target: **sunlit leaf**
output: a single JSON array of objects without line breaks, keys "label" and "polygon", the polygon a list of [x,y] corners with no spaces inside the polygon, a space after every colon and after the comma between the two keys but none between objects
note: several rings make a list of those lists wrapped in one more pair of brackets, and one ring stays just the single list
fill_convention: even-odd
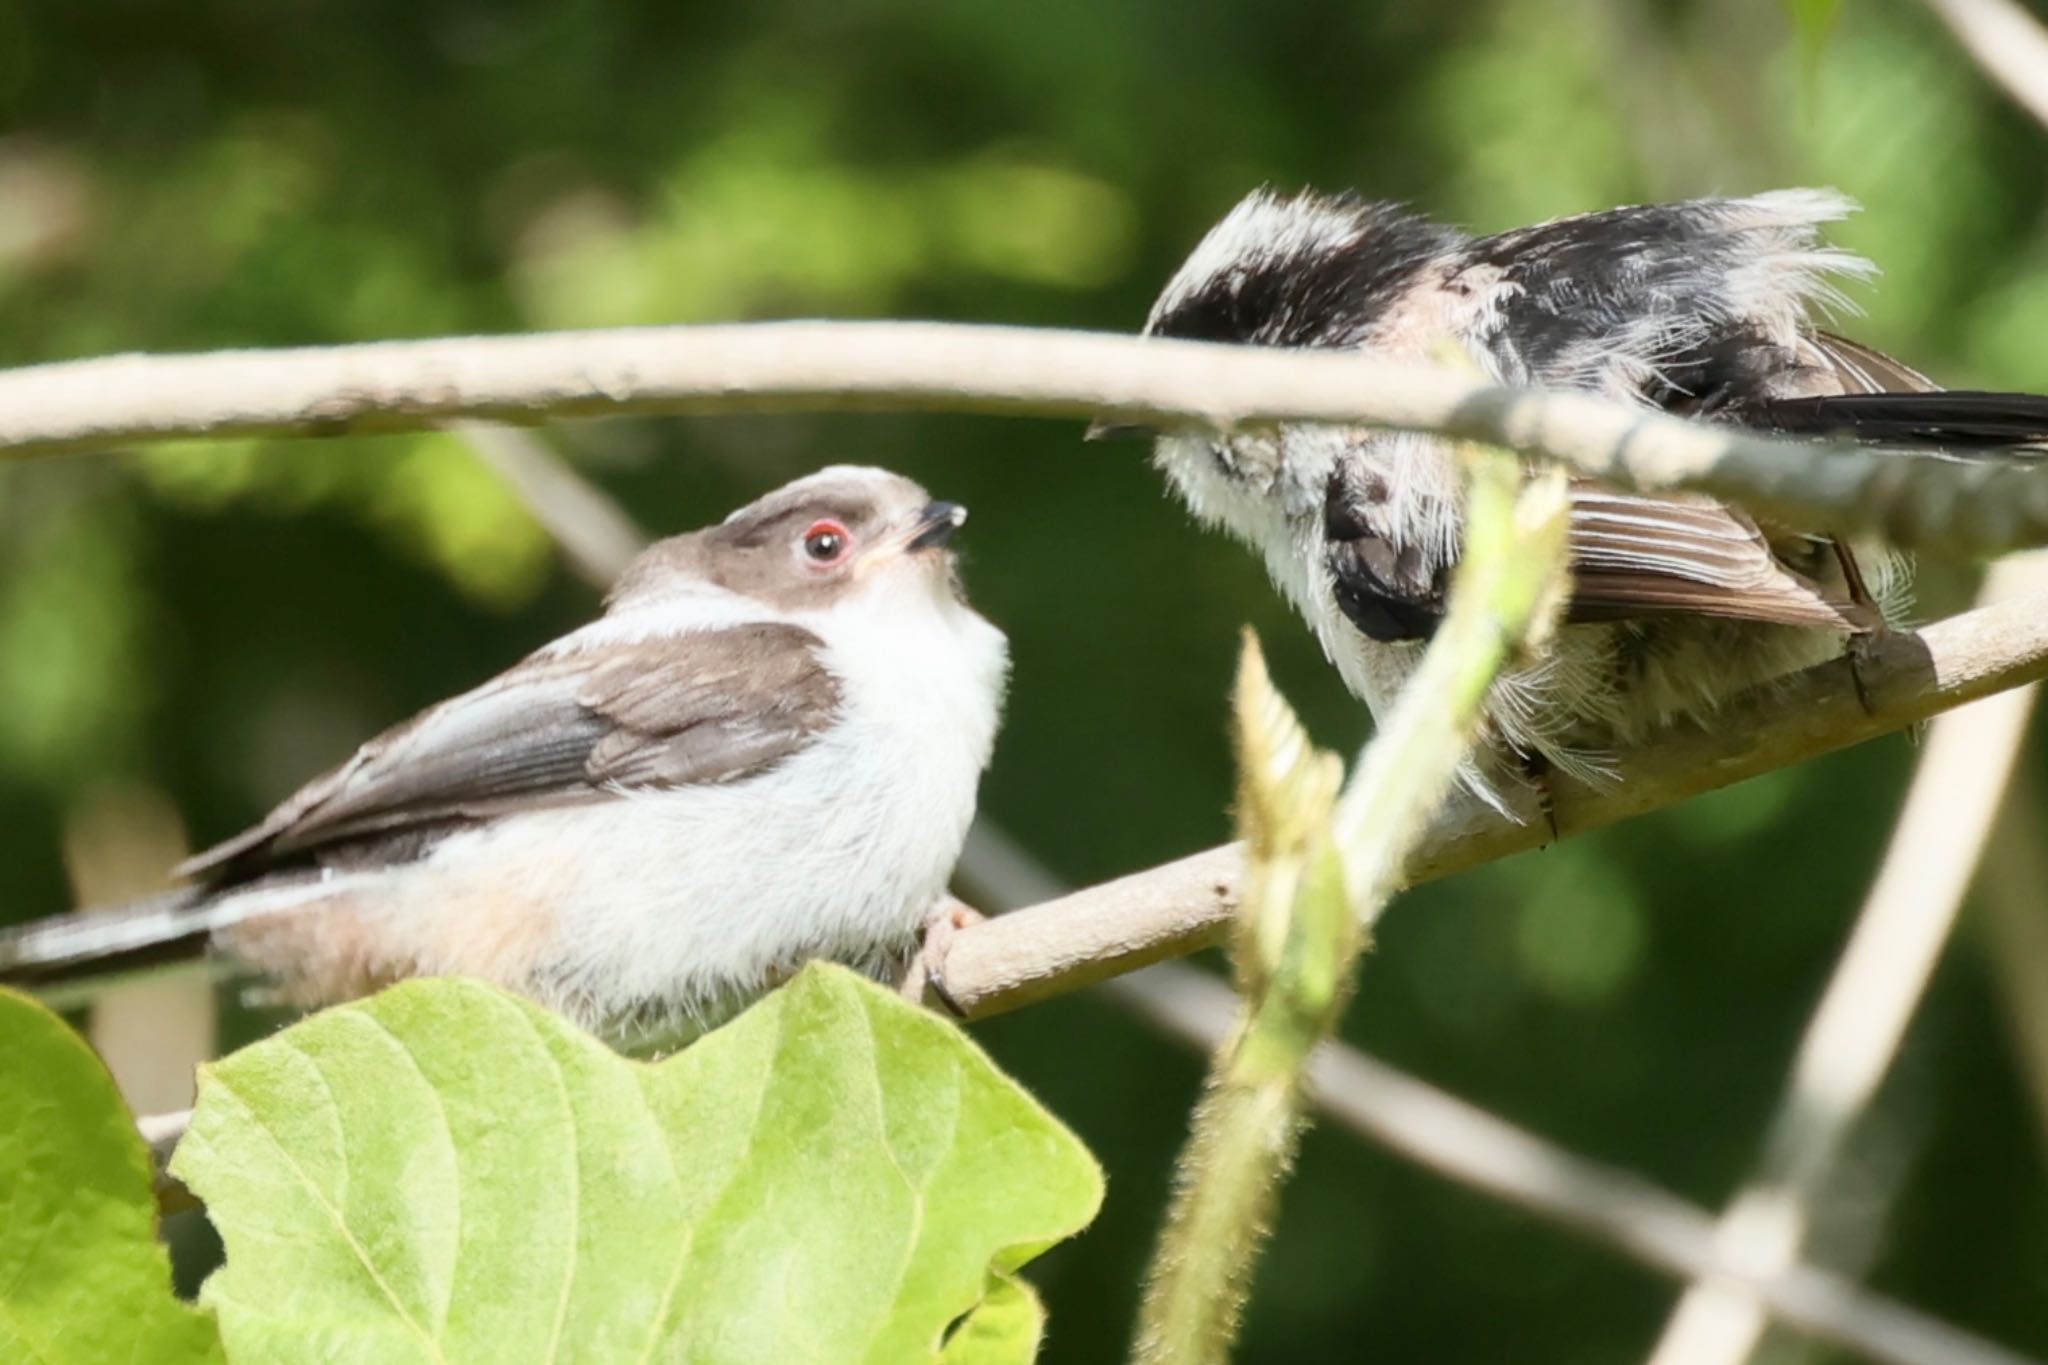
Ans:
[{"label": "sunlit leaf", "polygon": [[[316,1017],[205,1070],[193,1127],[175,1169],[205,1199],[228,1248],[227,1264],[204,1289],[232,1352],[247,1359],[299,1359],[313,1347],[331,1361],[933,1361],[949,1328],[999,1345],[1027,1340],[1013,1293],[994,1294],[979,1320],[955,1326],[1001,1276],[1086,1223],[1100,1200],[1100,1175],[1084,1148],[947,1023],[840,969],[814,966],[724,1029],[661,1064],[630,1063],[536,1007],[471,982],[418,982]],[[991,1349],[952,1360],[1023,1359]]]},{"label": "sunlit leaf", "polygon": [[1013,1276],[991,1274],[986,1296],[973,1313],[949,1336],[940,1357],[940,1365],[1017,1365],[1033,1360],[1043,1331],[1045,1314],[1038,1297],[1028,1284]]},{"label": "sunlit leaf", "polygon": [[172,1297],[168,1258],[157,1239],[149,1157],[105,1067],[82,1039],[51,1012],[21,996],[0,990],[0,1160],[0,1360],[38,1365],[95,1365],[133,1361],[177,1365],[220,1360],[220,1342],[207,1316]]}]

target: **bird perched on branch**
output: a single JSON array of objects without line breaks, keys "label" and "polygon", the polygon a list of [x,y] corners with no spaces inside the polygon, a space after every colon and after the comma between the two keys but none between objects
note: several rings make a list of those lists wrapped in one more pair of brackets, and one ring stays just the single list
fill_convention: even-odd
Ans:
[{"label": "bird perched on branch", "polygon": [[148,965],[212,944],[277,980],[298,1004],[327,1004],[411,975],[461,973],[533,996],[626,1043],[714,1022],[812,958],[834,958],[882,976],[906,966],[920,929],[941,905],[993,744],[1007,672],[1006,639],[964,601],[949,543],[966,511],[885,470],[836,466],[779,489],[710,528],[653,545],[619,578],[600,619],[544,647],[499,676],[388,731],[289,798],[260,823],[180,866],[195,886],[143,906],[58,917],[0,934],[0,981],[33,984]]},{"label": "bird perched on branch", "polygon": [[[1613,209],[1476,239],[1387,203],[1307,192],[1289,198],[1261,189],[1238,204],[1197,246],[1152,306],[1145,335],[1297,348],[1344,349],[1393,360],[1434,361],[1448,343],[1498,384],[1594,392],[1630,404],[1787,435],[2007,453],[2048,440],[2048,399],[2026,394],[1943,392],[1914,369],[1821,328],[1822,316],[1844,306],[1839,284],[1874,273],[1868,261],[1823,243],[1818,228],[1852,209],[1842,196],[1814,189]],[[1464,781],[1499,810],[1525,818],[1509,793],[1551,768],[1598,785],[1611,757],[1677,716],[1703,717],[1727,696],[1839,654],[1847,642],[1896,624],[1908,600],[1904,563],[1881,546],[1841,540],[1826,527],[1777,525],[1703,496],[1634,494],[1580,479],[1570,489],[1571,601],[1553,649],[1500,678],[1486,704],[1486,734]],[[1155,460],[1194,514],[1247,542],[1315,632],[1349,688],[1379,715],[1398,693],[1440,617],[1462,534],[1460,461],[1444,439],[1361,427],[1294,423],[1221,435],[1193,426],[1156,432]],[[1098,423],[1091,437],[1130,430]]]}]

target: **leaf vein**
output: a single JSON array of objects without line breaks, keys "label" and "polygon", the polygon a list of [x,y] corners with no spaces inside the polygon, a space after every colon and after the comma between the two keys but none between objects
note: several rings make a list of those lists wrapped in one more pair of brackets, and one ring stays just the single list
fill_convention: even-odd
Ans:
[{"label": "leaf vein", "polygon": [[450,1266],[445,1278],[444,1293],[436,1314],[435,1338],[438,1342],[445,1332],[458,1278],[458,1266],[467,1238],[463,1234],[466,1207],[460,1169],[460,1148],[442,1096],[406,1042],[381,1019],[365,1011],[348,1011],[346,1016],[366,1021],[392,1042],[419,1078],[431,1097],[443,1130],[448,1136],[451,1149],[456,1155],[457,1174],[451,1192],[455,1202],[456,1226],[455,1254],[458,1265]]},{"label": "leaf vein", "polygon": [[566,1071],[548,1043],[548,1037],[530,1013],[508,1000],[503,1000],[533,1034],[552,1072],[569,1130],[567,1191],[569,1206],[569,1235],[567,1239],[567,1257],[548,1348],[544,1359],[551,1363],[560,1359],[561,1342],[580,1265],[581,1204],[580,1171],[581,1149],[580,1124],[570,1095]]},{"label": "leaf vein", "polygon": [[871,1064],[865,1068],[866,1077],[874,1091],[879,1145],[911,1197],[911,1223],[885,1304],[894,1305],[900,1297],[921,1240],[926,1211],[924,1189],[911,1178],[896,1150],[889,1134],[887,1100],[880,1073],[881,1044],[874,1017],[867,1004],[856,997],[854,1003],[869,1040]]},{"label": "leaf vein", "polygon": [[[225,1082],[220,1082],[215,1093],[241,1110],[253,1131],[260,1134],[269,1142],[283,1164],[298,1180],[309,1196],[330,1218],[338,1234],[402,1322],[416,1334],[427,1348],[431,1359],[446,1365],[446,1358],[437,1339],[415,1320],[361,1243],[355,1237],[340,1209],[331,1202],[306,1170],[300,1165],[260,1113]],[[279,1038],[312,1063],[322,1086],[333,1100],[332,1088],[316,1062],[286,1034]]]},{"label": "leaf vein", "polygon": [[[694,1250],[695,1223],[685,1224],[681,1246],[652,1318],[646,1349],[640,1357],[640,1365],[650,1365],[662,1340],[666,1321],[682,1278]],[[652,1069],[636,1069],[634,1076],[636,1093],[655,1133],[656,1143],[668,1164],[675,1188],[679,1191],[682,1183],[680,1165],[668,1134],[648,1092],[647,1085],[653,1074]]]}]

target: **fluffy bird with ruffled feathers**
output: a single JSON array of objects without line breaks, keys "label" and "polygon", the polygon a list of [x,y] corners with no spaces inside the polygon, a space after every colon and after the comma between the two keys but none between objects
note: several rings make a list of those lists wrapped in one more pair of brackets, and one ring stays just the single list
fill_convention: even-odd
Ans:
[{"label": "fluffy bird with ruffled feathers", "polygon": [[991,751],[1008,669],[1005,637],[968,606],[949,544],[966,511],[885,470],[835,466],[773,492],[710,528],[653,545],[621,577],[598,620],[546,646],[497,677],[377,737],[248,830],[182,865],[195,886],[148,905],[58,918],[0,933],[0,981],[40,986],[151,964],[213,944],[309,1006],[349,998],[401,977],[447,973],[482,978],[541,1000],[627,1045],[669,1043],[720,1019],[812,958],[839,960],[885,978],[906,964],[922,926],[938,914]]},{"label": "fluffy bird with ruffled feathers", "polygon": [[[1477,238],[1386,203],[1306,192],[1287,197],[1262,189],[1241,202],[1200,243],[1160,294],[1143,331],[1153,336],[1359,352],[1428,363],[1450,343],[1499,384],[1594,392],[1626,403],[1784,434],[1997,452],[2024,450],[2048,439],[2048,400],[2034,395],[1946,392],[1909,367],[1821,328],[1825,315],[1845,309],[1841,285],[1875,273],[1871,263],[1822,242],[1819,227],[1852,209],[1844,197],[1816,189],[1613,209]],[[1905,564],[1882,546],[1838,540],[1824,527],[1780,526],[1703,496],[1644,496],[1577,479],[1570,490],[1571,601],[1553,649],[1500,678],[1486,705],[1486,742],[1464,775],[1471,790],[1509,814],[1527,814],[1509,792],[1549,768],[1597,785],[1608,779],[1610,758],[1679,716],[1706,717],[1726,697],[1841,653],[1846,642],[1898,622],[1908,602]],[[1381,715],[1401,689],[1440,617],[1462,534],[1460,470],[1451,446],[1437,437],[1299,422],[1224,436],[1192,427],[1157,432],[1155,461],[1197,517],[1226,529],[1260,553],[1275,583],[1312,626],[1351,690]]]}]

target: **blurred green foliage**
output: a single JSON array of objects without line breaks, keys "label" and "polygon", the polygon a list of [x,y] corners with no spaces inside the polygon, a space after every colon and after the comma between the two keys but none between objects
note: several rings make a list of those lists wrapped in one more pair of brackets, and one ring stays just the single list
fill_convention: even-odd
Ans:
[{"label": "blurred green foliage", "polygon": [[[1915,6],[1846,5],[1810,63],[1779,0],[1489,0],[1433,6],[1184,0],[618,6],[590,0],[203,0],[0,5],[0,364],[132,349],[320,343],[458,331],[814,314],[931,316],[1129,329],[1198,233],[1253,183],[1355,185],[1484,228],[1648,197],[1834,183],[1869,206],[1839,237],[1886,268],[1858,332],[1952,382],[2048,386],[2048,192],[2041,130],[2008,108]],[[200,840],[225,834],[379,726],[486,675],[592,610],[519,505],[453,440],[434,437],[212,445],[0,469],[0,916],[25,919],[66,902],[59,836],[68,810],[99,781],[142,775],[175,795]],[[1717,1204],[1749,1162],[1790,1049],[1879,850],[1911,750],[1887,742],[1423,890],[1393,909],[1345,1030],[1357,1041],[1564,1141]],[[970,585],[1016,647],[1015,697],[984,806],[1070,879],[1092,880],[1216,841],[1227,833],[1226,693],[1236,628],[1253,622],[1320,742],[1355,744],[1365,723],[1246,554],[1188,524],[1131,448],[1083,447],[1069,424],[881,416],[580,424],[554,434],[650,528],[686,529],[807,468],[848,458],[896,466],[972,506]],[[1246,1325],[1245,1360],[1637,1359],[1673,1293],[1637,1267],[1325,1130],[1311,1135]],[[1979,941],[1962,935],[1858,1149],[1859,1189],[1902,1181],[1889,1218],[1823,1229],[1822,1253],[1963,1324],[2048,1353],[2048,1178]],[[1096,1227],[1042,1262],[1053,1360],[1103,1360],[1119,1349],[1200,1065],[1085,997],[995,1022],[980,1036],[1102,1156],[1111,1192]],[[1963,576],[1934,568],[1924,610],[1953,608]]]}]

